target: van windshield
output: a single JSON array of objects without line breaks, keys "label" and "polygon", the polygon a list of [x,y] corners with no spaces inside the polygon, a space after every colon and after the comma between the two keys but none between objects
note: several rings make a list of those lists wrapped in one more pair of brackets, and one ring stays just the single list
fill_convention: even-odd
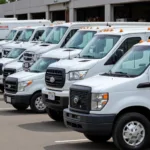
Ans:
[{"label": "van windshield", "polygon": [[54,28],[50,27],[49,28],[48,27],[42,35],[40,39],[41,42],[44,42],[52,30]]},{"label": "van windshield", "polygon": [[12,40],[13,40],[14,37],[17,31],[15,30],[11,30],[6,38],[6,40],[9,40],[7,41]]},{"label": "van windshield", "polygon": [[58,44],[61,40],[66,32],[68,28],[69,27],[59,26],[58,27],[54,27],[53,29],[47,38],[46,37],[45,43],[56,44]]},{"label": "van windshield", "polygon": [[111,72],[112,75],[120,76],[135,77],[140,75],[146,70],[150,63],[150,46],[135,46],[129,50],[127,54],[125,54],[112,69]]},{"label": "van windshield", "polygon": [[15,59],[19,57],[26,49],[18,48],[14,48],[16,49],[11,50],[6,57],[6,58],[10,58]]},{"label": "van windshield", "polygon": [[34,30],[35,29],[26,29],[21,35],[18,40],[19,41],[21,41],[28,42],[33,34]]},{"label": "van windshield", "polygon": [[93,37],[96,32],[97,31],[77,31],[75,34],[69,41],[65,46],[65,48],[70,48],[79,49],[83,49]]},{"label": "van windshield", "polygon": [[47,69],[49,65],[58,61],[60,60],[58,59],[50,58],[46,58],[42,57],[32,65],[30,69],[30,72],[34,72],[38,73],[42,72],[46,72]]},{"label": "van windshield", "polygon": [[105,57],[111,50],[113,48],[120,38],[120,36],[116,35],[100,35],[101,34],[94,36],[94,37],[89,43],[83,50],[80,54],[80,57],[83,58],[99,59],[101,59]]}]

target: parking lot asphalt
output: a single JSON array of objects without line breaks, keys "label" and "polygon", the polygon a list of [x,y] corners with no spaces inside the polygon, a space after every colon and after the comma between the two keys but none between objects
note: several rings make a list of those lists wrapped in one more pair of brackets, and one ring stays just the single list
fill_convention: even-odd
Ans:
[{"label": "parking lot asphalt", "polygon": [[0,149],[3,150],[57,150],[109,150],[117,150],[112,141],[110,141],[104,144],[95,144],[86,139],[82,134],[78,133],[66,128],[63,123],[57,122],[54,121],[49,118],[47,114],[36,114],[32,113],[29,108],[27,111],[21,112],[16,111],[11,105],[5,104],[5,103],[1,98],[0,100],[0,135],[1,133],[0,140]]}]

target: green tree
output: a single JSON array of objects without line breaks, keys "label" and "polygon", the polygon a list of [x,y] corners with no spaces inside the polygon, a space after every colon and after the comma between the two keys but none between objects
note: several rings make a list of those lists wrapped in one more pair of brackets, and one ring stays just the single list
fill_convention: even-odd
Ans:
[{"label": "green tree", "polygon": [[0,0],[0,4],[2,4],[6,3],[6,0]]}]

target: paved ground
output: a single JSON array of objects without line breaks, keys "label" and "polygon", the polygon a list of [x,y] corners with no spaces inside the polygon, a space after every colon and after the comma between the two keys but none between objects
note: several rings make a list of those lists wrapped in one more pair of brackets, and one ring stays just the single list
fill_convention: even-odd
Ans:
[{"label": "paved ground", "polygon": [[112,142],[109,142],[104,145],[96,144],[93,143],[89,141],[81,134],[70,130],[66,128],[63,124],[64,123],[58,123],[54,121],[50,120],[50,118],[45,114],[40,115],[31,113],[31,111],[30,110],[20,113],[11,107],[11,105],[5,104],[1,99],[0,101],[0,149],[3,150],[10,150],[8,149],[15,150],[92,150],[116,150],[116,149]]}]

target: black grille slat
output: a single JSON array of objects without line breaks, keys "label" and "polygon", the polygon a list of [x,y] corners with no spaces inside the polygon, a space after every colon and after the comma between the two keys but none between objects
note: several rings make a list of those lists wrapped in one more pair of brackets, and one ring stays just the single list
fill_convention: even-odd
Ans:
[{"label": "black grille slat", "polygon": [[33,61],[34,54],[28,53],[24,53],[24,60],[27,61]]},{"label": "black grille slat", "polygon": [[2,71],[3,66],[4,65],[0,63],[0,75],[4,74],[3,73],[3,69]]},{"label": "black grille slat", "polygon": [[[64,86],[65,82],[65,69],[53,68],[48,68],[46,72],[45,79],[46,85],[51,87],[58,88],[62,88]],[[52,77],[56,80],[52,83],[50,80],[50,79]]]},{"label": "black grille slat", "polygon": [[[70,106],[71,110],[79,112],[88,113],[89,113],[89,112],[91,109],[91,89],[90,87],[78,86],[72,86],[70,89]],[[75,98],[79,99],[78,100],[78,102],[75,102]]]},{"label": "black grille slat", "polygon": [[5,80],[9,75],[16,73],[16,69],[6,68],[5,68],[3,73],[4,77]]},{"label": "black grille slat", "polygon": [[8,92],[13,93],[17,93],[18,89],[18,79],[9,77],[7,77],[5,81],[4,87],[5,87],[6,92],[7,92],[10,93]]}]

